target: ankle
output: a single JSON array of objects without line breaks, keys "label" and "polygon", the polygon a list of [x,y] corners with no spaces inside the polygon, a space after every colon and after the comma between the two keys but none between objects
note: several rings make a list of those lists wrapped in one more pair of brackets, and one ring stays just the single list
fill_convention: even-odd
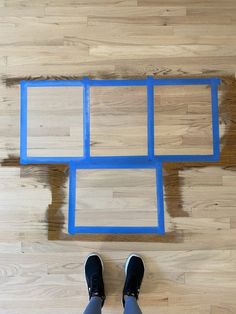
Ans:
[{"label": "ankle", "polygon": [[137,300],[137,298],[135,296],[131,295],[124,295],[124,301],[125,301],[129,298],[133,298]]}]

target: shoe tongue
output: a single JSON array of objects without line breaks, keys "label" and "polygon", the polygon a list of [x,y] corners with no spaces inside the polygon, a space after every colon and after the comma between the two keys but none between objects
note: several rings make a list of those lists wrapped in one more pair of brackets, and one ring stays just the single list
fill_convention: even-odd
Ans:
[{"label": "shoe tongue", "polygon": [[98,294],[96,295],[100,294],[98,293],[99,289],[99,279],[97,275],[93,275],[92,278],[91,288],[91,292],[94,294]]}]

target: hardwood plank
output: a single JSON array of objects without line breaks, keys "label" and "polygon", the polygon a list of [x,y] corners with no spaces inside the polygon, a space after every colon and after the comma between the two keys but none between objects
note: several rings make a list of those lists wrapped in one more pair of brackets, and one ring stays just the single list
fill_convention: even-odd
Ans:
[{"label": "hardwood plank", "polygon": [[[0,312],[4,314],[41,314],[82,313],[88,301],[87,291],[83,276],[83,263],[88,254],[97,251],[102,255],[105,265],[105,283],[108,296],[103,314],[117,314],[122,311],[121,294],[123,283],[123,265],[130,252],[140,253],[145,260],[146,272],[139,300],[143,312],[147,314],[160,313],[222,314],[235,313],[236,233],[236,215],[235,172],[236,166],[235,123],[236,119],[235,48],[236,2],[232,0],[180,0],[88,0],[0,0],[0,221],[0,271],[1,275]],[[68,235],[67,226],[68,190],[68,168],[64,165],[34,165],[23,166],[19,164],[19,82],[23,79],[76,79],[86,76],[97,78],[139,78],[147,75],[158,77],[198,77],[219,76],[222,80],[219,96],[221,144],[221,160],[216,163],[164,164],[164,186],[166,235]],[[104,177],[104,172],[78,173],[78,210],[87,222],[98,220],[102,223],[151,223],[154,218],[154,175],[141,171],[124,178],[123,172],[115,173],[109,170]],[[136,154],[146,153],[146,90],[128,89],[124,91],[91,91],[92,100],[91,151],[95,154],[123,153]],[[169,89],[156,91],[157,110],[159,115],[156,144],[172,153],[182,151],[205,153],[210,149],[210,122],[209,89]],[[32,146],[36,153],[58,154],[59,145],[64,154],[75,153],[81,134],[82,119],[78,93],[66,92],[46,94],[39,90],[31,103],[33,116],[29,130],[34,140]]]},{"label": "hardwood plank", "polygon": [[[29,88],[28,93],[28,155],[31,156],[81,156],[83,155],[83,114],[82,110],[83,106],[83,92],[81,87],[56,87],[56,89],[46,88]],[[71,127],[73,130],[71,133]]]},{"label": "hardwood plank", "polygon": [[[92,87],[91,92],[91,155],[96,156],[145,155],[147,151],[147,119],[146,100],[147,96],[145,87],[111,87],[107,88],[101,87]],[[113,95],[117,95],[118,96],[111,101]],[[132,116],[127,113],[132,112]]]},{"label": "hardwood plank", "polygon": [[[156,188],[156,171],[152,169],[132,169],[106,170],[77,170],[76,212],[76,225],[83,225],[102,226],[107,225],[116,226],[157,226],[157,211]],[[93,216],[96,216],[96,220],[90,221]],[[121,193],[121,188],[125,192]],[[142,189],[142,195],[139,194]],[[96,193],[96,200],[94,197]]]},{"label": "hardwood plank", "polygon": [[89,16],[111,16],[122,17],[126,16],[130,17],[142,15],[143,16],[154,16],[152,15],[159,16],[186,16],[186,9],[183,5],[182,7],[172,6],[174,7],[168,6],[156,8],[150,7],[147,8],[143,7],[123,7],[125,8],[119,7],[120,8],[115,7],[103,6],[102,5],[98,7],[89,6],[79,7],[73,6],[75,7],[58,7],[54,6],[50,7],[50,6],[46,7],[45,10],[46,15],[53,16],[53,15],[60,16],[73,16],[77,15],[84,16],[82,15]]}]

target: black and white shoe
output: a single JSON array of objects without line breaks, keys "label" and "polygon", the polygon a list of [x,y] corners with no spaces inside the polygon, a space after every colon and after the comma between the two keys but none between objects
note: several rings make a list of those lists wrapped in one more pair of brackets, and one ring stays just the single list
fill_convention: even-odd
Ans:
[{"label": "black and white shoe", "polygon": [[127,259],[125,266],[125,277],[126,275],[125,282],[123,292],[123,297],[122,302],[123,300],[123,307],[125,304],[125,296],[132,296],[138,299],[138,297],[143,278],[144,274],[144,263],[141,257],[137,255],[133,254]]},{"label": "black and white shoe", "polygon": [[101,257],[95,253],[94,253],[90,255],[89,255],[85,263],[85,275],[88,288],[89,298],[90,299],[93,297],[100,297],[102,300],[102,307],[103,305],[106,297],[105,296],[105,292],[103,278],[103,263]]}]

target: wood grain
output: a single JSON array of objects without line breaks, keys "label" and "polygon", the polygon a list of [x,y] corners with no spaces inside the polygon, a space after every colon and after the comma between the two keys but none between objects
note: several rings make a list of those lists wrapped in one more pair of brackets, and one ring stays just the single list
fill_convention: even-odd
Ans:
[{"label": "wood grain", "polygon": [[155,154],[165,154],[169,155],[178,154],[212,154],[212,140],[211,97],[209,86],[157,86],[156,85],[154,94],[155,100],[154,116],[155,132]]},{"label": "wood grain", "polygon": [[91,156],[113,156],[146,155],[147,151],[147,93],[145,87],[110,87],[106,88],[102,87],[92,87],[91,92]]},{"label": "wood grain", "polygon": [[[236,49],[236,2],[232,0],[51,0],[0,0],[0,253],[0,314],[47,314],[82,313],[88,299],[83,273],[83,263],[88,253],[98,251],[104,258],[107,299],[103,314],[117,314],[122,312],[121,295],[123,280],[123,265],[130,252],[140,253],[145,260],[146,272],[140,296],[140,304],[144,313],[232,314],[236,312],[236,241],[236,174],[236,86],[235,79]],[[195,77],[218,76],[222,79],[219,98],[220,109],[221,159],[218,163],[186,163],[164,164],[164,186],[166,229],[165,237],[154,235],[97,235],[69,236],[67,230],[68,170],[65,165],[19,165],[19,80],[24,79],[77,79],[84,75],[96,78],[135,78],[150,75],[157,77]],[[133,223],[146,222],[152,217],[153,193],[153,175],[141,171],[124,178],[123,173],[95,172],[78,174],[78,221],[80,212],[84,208],[84,223],[100,219],[106,224],[107,215],[97,215],[98,211],[110,211],[109,223],[123,223],[129,216]],[[128,89],[121,90],[92,89],[91,130],[93,155],[116,153],[141,154],[146,151],[146,120],[145,111],[146,97],[144,89]],[[155,89],[156,111],[156,150],[179,152],[211,152],[210,132],[209,87],[197,89]],[[52,93],[38,90],[30,99],[32,120],[29,130],[32,153],[53,154],[82,153],[79,143],[81,131],[81,96],[79,92],[64,92]],[[148,207],[150,216],[144,214]]]},{"label": "wood grain", "polygon": [[56,157],[71,156],[83,156],[83,91],[81,87],[66,87],[44,88],[28,88],[28,156],[52,156]]},{"label": "wood grain", "polygon": [[[157,226],[156,176],[156,171],[153,169],[123,169],[107,170],[77,170],[77,177],[76,208],[76,225],[109,226]],[[96,219],[91,219],[94,215],[96,211]]]}]

